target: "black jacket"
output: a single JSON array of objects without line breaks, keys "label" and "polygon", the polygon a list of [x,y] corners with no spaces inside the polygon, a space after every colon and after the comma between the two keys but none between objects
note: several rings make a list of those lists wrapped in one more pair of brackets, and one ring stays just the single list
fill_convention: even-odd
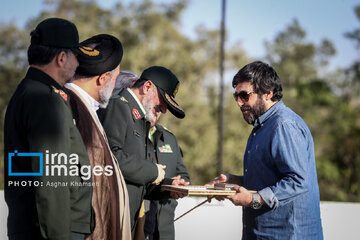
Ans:
[{"label": "black jacket", "polygon": [[[58,153],[54,157],[56,166],[59,160],[56,156],[62,153],[69,159],[71,154],[77,154],[79,161],[73,168],[79,172],[81,167],[90,165],[88,157],[81,137],[75,125],[69,105],[69,98],[58,83],[45,73],[34,68],[30,68],[24,80],[20,83],[12,97],[7,109],[4,128],[5,158],[5,199],[9,209],[8,224],[8,231],[9,239],[70,239],[70,231],[88,234],[92,231],[93,212],[91,206],[92,189],[91,184],[91,176],[86,180],[78,176],[69,176],[70,173],[51,176],[51,171],[47,172],[53,164],[48,164],[47,159],[51,159],[52,154]],[[43,173],[39,176],[9,176],[9,161],[11,157],[11,173],[40,173],[40,156],[26,157],[16,157],[15,150],[19,153],[36,153],[43,154]],[[27,181],[26,186],[17,186],[13,183]],[[62,161],[69,172],[70,163]],[[51,184],[64,183],[66,186],[57,186]],[[90,186],[78,186],[83,183],[90,183]],[[40,186],[34,186],[37,182]],[[10,157],[9,153],[14,155]]]},{"label": "black jacket", "polygon": [[138,214],[145,194],[145,186],[155,180],[158,175],[158,171],[156,165],[150,161],[147,149],[147,139],[149,128],[149,124],[136,101],[126,88],[117,95],[113,96],[110,100],[107,108],[98,110],[99,119],[102,123],[108,138],[110,147],[117,159],[128,189],[130,207],[131,227],[133,232],[137,221]]}]

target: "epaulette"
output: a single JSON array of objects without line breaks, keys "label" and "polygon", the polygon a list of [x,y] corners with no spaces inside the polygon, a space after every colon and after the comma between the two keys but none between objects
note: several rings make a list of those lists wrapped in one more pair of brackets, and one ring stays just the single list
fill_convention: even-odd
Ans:
[{"label": "epaulette", "polygon": [[174,135],[167,127],[163,126],[162,126],[165,130]]},{"label": "epaulette", "polygon": [[55,88],[57,87],[51,86],[54,92],[58,94],[66,101],[68,100],[68,96],[67,95],[63,90],[59,89]]}]

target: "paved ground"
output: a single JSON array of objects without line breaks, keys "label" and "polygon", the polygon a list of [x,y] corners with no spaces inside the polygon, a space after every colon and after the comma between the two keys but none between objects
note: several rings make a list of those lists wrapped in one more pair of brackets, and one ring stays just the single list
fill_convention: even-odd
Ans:
[{"label": "paved ground", "polygon": [[[214,200],[212,203],[207,203],[201,206],[182,218],[175,222],[176,234],[176,240],[206,239],[211,240],[225,239],[230,240],[237,240],[241,239],[242,225],[241,215],[242,211],[241,207],[236,207],[228,201],[218,202]],[[328,240],[349,239],[359,239],[360,233],[360,227],[358,217],[360,214],[360,203],[347,203],[325,202],[321,202],[321,211],[324,234],[324,239]],[[4,200],[3,191],[0,191],[0,240],[7,239],[6,234],[6,219],[8,210]],[[200,198],[188,197],[180,200],[175,217],[179,216],[204,200],[206,198]]]}]

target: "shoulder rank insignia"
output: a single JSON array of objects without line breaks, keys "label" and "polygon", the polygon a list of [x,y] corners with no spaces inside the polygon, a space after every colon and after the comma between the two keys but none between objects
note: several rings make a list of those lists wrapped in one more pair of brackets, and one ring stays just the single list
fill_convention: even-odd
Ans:
[{"label": "shoulder rank insignia", "polygon": [[134,108],[133,107],[132,112],[136,120],[140,119],[141,117],[141,116],[138,111],[138,110]]},{"label": "shoulder rank insignia", "polygon": [[163,126],[162,126],[164,129],[170,133],[172,133],[167,127]]},{"label": "shoulder rank insignia", "polygon": [[123,95],[120,99],[121,100],[124,102],[128,103],[128,102]]},{"label": "shoulder rank insignia", "polygon": [[173,152],[170,145],[168,144],[166,144],[160,147],[158,147],[159,152],[162,153],[173,153]]},{"label": "shoulder rank insignia", "polygon": [[63,91],[58,89],[53,86],[52,87],[55,93],[58,93],[66,102],[68,99],[68,98],[67,94]]}]

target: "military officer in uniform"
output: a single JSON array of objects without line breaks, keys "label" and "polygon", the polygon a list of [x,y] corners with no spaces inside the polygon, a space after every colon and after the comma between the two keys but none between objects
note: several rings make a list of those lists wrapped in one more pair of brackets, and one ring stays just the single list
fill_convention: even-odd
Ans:
[{"label": "military officer in uniform", "polygon": [[[91,176],[84,176],[83,168],[90,165],[87,153],[80,135],[75,125],[69,105],[69,98],[62,87],[65,83],[71,81],[78,65],[77,54],[90,58],[102,58],[101,53],[84,48],[79,45],[79,38],[76,26],[67,20],[56,18],[50,18],[41,22],[31,34],[31,44],[28,49],[28,59],[30,67],[26,75],[17,88],[10,101],[6,112],[4,129],[5,157],[5,198],[9,211],[7,224],[9,239],[54,239],[59,240],[82,239],[93,231],[93,213],[91,205],[92,188],[91,183]],[[46,170],[52,169],[53,165],[61,166],[61,171],[56,172]],[[24,153],[34,153],[38,156],[19,157]],[[72,155],[75,166],[69,163]],[[26,182],[26,185],[16,185],[20,182]],[[71,176],[69,172],[70,166],[73,171]],[[40,156],[44,157],[42,163]]]},{"label": "military officer in uniform", "polygon": [[148,135],[150,127],[150,121],[168,109],[178,118],[182,118],[186,115],[179,105],[175,102],[174,93],[179,83],[177,77],[170,70],[156,65],[145,70],[138,81],[130,88],[124,89],[117,95],[111,98],[108,107],[103,111],[99,111],[99,115],[109,140],[110,147],[117,158],[128,188],[130,203],[130,211],[132,230],[133,232],[135,229],[140,208],[149,184],[158,184],[163,180],[165,175],[164,166],[150,160],[151,156],[147,146],[148,142]]},{"label": "military officer in uniform", "polygon": [[[151,127],[149,133],[148,144],[147,144],[150,155],[150,160],[154,162],[166,165],[166,174],[162,184],[172,184],[175,178],[178,180],[177,184],[182,185],[186,185],[190,184],[190,179],[185,166],[182,160],[182,152],[178,144],[176,137],[167,129],[157,123],[161,114],[159,114],[150,121]],[[138,231],[144,232],[144,238],[149,239],[175,239],[174,222],[174,212],[178,202],[175,199],[182,196],[175,195],[171,196],[167,193],[161,193],[159,188],[150,186],[147,190],[147,195],[144,197],[152,200],[144,200],[146,206],[138,220],[142,225]],[[114,88],[113,95],[119,94],[124,88],[130,87],[140,78],[137,74],[131,71],[125,70],[120,72]],[[174,88],[169,90],[173,92],[177,89],[175,85]],[[141,217],[142,215],[146,215],[146,219]]]},{"label": "military officer in uniform", "polygon": [[[151,128],[150,129],[148,141],[148,151],[150,154],[150,160],[159,164],[166,165],[166,174],[162,184],[172,184],[173,179],[183,179],[183,185],[188,185],[190,182],[190,178],[186,168],[182,160],[182,152],[179,146],[175,135],[169,131],[169,130],[157,123],[161,114],[159,114],[150,121]],[[177,198],[181,196],[170,196],[159,192],[160,189],[150,188],[145,198],[152,199],[154,200],[145,200],[145,205],[144,210],[146,218],[138,221],[144,221],[143,225],[144,236],[147,239],[175,239],[174,218],[174,213],[178,202],[173,198]],[[124,88],[131,87],[140,77],[134,72],[125,70],[120,72],[119,76],[116,81],[116,86],[113,92],[113,95],[117,95]],[[175,91],[176,87],[169,91]]]},{"label": "military officer in uniform", "polygon": [[[152,156],[151,159],[157,163],[164,165],[166,165],[166,175],[163,184],[172,184],[172,180],[177,179],[181,181],[183,185],[190,185],[190,178],[186,168],[182,160],[182,152],[178,144],[176,137],[168,129],[156,123],[150,130],[148,146]],[[173,193],[169,196],[154,191],[145,196],[146,199],[153,199],[150,201],[146,201],[147,205],[146,210],[144,230],[146,240],[156,240],[160,239],[165,240],[175,239],[174,214],[177,204],[176,199],[184,196],[178,196]]]}]

